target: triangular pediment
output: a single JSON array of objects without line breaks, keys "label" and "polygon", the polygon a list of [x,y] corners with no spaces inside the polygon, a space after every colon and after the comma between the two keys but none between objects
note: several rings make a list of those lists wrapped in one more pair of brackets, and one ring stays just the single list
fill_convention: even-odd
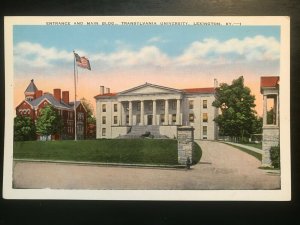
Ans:
[{"label": "triangular pediment", "polygon": [[129,89],[119,93],[119,95],[128,95],[145,94],[154,94],[159,93],[161,94],[166,93],[164,94],[173,93],[181,93],[182,91],[180,90],[167,87],[156,85],[148,83],[145,83],[145,84]]}]

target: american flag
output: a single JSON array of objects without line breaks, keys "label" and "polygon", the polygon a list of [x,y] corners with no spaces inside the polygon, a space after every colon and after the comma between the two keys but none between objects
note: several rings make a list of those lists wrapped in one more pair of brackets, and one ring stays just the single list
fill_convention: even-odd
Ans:
[{"label": "american flag", "polygon": [[90,62],[89,61],[86,57],[82,56],[84,57],[80,57],[78,54],[74,52],[75,59],[78,66],[82,68],[84,68],[90,70],[91,70]]}]

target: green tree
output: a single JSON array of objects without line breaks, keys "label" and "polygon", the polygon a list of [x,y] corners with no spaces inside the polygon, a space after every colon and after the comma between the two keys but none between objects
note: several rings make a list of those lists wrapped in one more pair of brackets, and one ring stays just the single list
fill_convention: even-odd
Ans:
[{"label": "green tree", "polygon": [[80,99],[82,104],[83,104],[87,111],[87,137],[92,139],[96,138],[96,119],[94,115],[93,116],[94,109],[92,104],[87,99],[83,98],[81,99]]},{"label": "green tree", "polygon": [[220,135],[224,135],[232,137],[240,137],[244,140],[244,137],[249,137],[252,132],[253,134],[253,124],[257,120],[254,101],[255,101],[255,96],[251,94],[251,91],[248,87],[244,86],[244,79],[242,76],[237,79],[232,81],[231,85],[224,83],[220,84],[220,87],[216,88],[215,100],[212,105],[220,109],[221,111],[221,115],[217,116],[215,120],[219,127]]},{"label": "green tree", "polygon": [[24,141],[35,140],[36,138],[36,128],[34,122],[30,117],[24,116],[16,116],[14,119],[14,141]]},{"label": "green tree", "polygon": [[267,124],[274,124],[274,122],[275,116],[274,111],[272,107],[271,109],[267,111]]},{"label": "green tree", "polygon": [[36,129],[38,134],[40,135],[44,135],[48,138],[49,135],[58,134],[62,131],[63,125],[62,119],[58,113],[52,106],[49,105],[40,110],[40,114],[37,120],[36,125]]},{"label": "green tree", "polygon": [[87,118],[92,118],[94,117],[93,114],[94,109],[92,104],[89,102],[91,101],[89,101],[83,97],[83,98],[80,99],[81,102],[84,106],[87,111]]},{"label": "green tree", "polygon": [[263,119],[262,117],[258,117],[258,116],[253,120],[252,127],[252,132],[255,134],[262,134]]}]

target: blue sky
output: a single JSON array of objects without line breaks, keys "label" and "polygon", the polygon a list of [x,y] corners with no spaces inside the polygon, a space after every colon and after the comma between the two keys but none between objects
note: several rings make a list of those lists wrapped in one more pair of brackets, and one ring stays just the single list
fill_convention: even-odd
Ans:
[{"label": "blue sky", "polygon": [[[146,44],[153,43],[165,52],[173,56],[179,54],[191,43],[195,41],[202,40],[206,38],[214,38],[223,41],[234,38],[243,39],[246,37],[253,37],[257,35],[263,35],[267,37],[273,37],[279,41],[280,37],[280,31],[278,26],[242,26],[244,27],[234,26],[229,27],[227,26],[14,26],[14,46],[18,43],[26,41],[34,43],[39,43],[45,47],[55,47],[58,49],[66,50],[71,52],[74,49],[83,49],[88,52],[93,53],[97,51],[110,52],[116,50],[120,45],[125,44],[135,50],[139,49]],[[153,39],[158,36],[160,39]]]},{"label": "blue sky", "polygon": [[[13,30],[14,58],[14,74],[16,86],[21,92],[16,95],[16,104],[23,98],[23,91],[31,79],[39,80],[41,89],[51,89],[54,83],[61,83],[56,85],[71,91],[72,87],[66,85],[72,84],[73,70],[73,49],[81,56],[86,56],[90,60],[92,71],[79,69],[80,79],[79,94],[93,102],[93,98],[99,91],[99,85],[109,86],[113,90],[118,92],[147,82],[177,88],[187,88],[212,86],[214,78],[218,79],[220,83],[224,82],[228,83],[240,76],[244,76],[246,84],[252,88],[254,94],[260,99],[259,84],[260,76],[271,75],[280,75],[280,26],[161,26],[157,25],[147,26],[143,25],[131,26],[38,26],[16,25]],[[46,78],[49,85],[43,83]]]}]

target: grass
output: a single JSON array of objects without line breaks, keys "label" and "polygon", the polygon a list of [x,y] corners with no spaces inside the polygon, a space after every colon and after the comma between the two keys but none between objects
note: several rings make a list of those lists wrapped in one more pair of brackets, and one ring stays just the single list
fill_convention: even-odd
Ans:
[{"label": "grass", "polygon": [[[49,141],[45,142],[39,141],[14,142],[14,159],[21,159],[52,160],[57,160],[89,162],[118,163],[152,164],[161,165],[178,165],[177,144],[176,140],[139,139],[102,139],[100,140],[66,141]],[[201,156],[201,149],[196,144],[195,161],[200,160]]]},{"label": "grass", "polygon": [[262,155],[256,152],[254,152],[245,148],[229,144],[230,143],[224,143],[238,149],[248,154],[253,156],[259,160],[261,161],[262,159]]},{"label": "grass", "polygon": [[240,144],[248,146],[253,147],[260,149],[262,149],[262,143],[261,142],[259,143],[240,143]]}]

